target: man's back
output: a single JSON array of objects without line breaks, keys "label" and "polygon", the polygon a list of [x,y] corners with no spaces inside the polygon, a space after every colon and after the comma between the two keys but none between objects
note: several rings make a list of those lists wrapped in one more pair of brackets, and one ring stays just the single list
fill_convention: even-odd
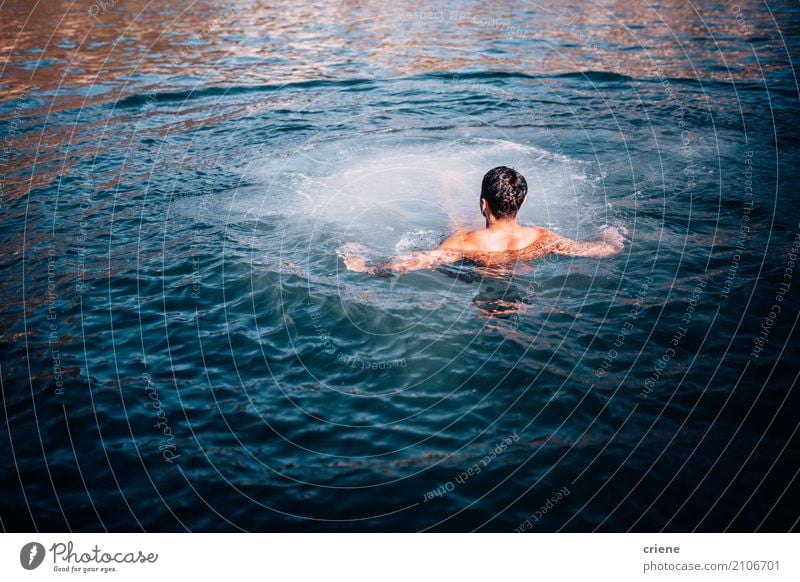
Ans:
[{"label": "man's back", "polygon": [[460,231],[452,235],[442,242],[440,248],[453,250],[467,253],[472,252],[499,252],[518,251],[528,248],[544,236],[546,231],[538,227],[529,227],[514,223],[505,228],[487,228],[471,231]]}]

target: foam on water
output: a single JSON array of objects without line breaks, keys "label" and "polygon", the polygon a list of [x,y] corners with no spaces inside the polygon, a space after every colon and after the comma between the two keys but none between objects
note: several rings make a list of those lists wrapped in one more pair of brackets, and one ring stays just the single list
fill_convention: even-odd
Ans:
[{"label": "foam on water", "polygon": [[395,254],[400,254],[420,250],[429,249],[436,246],[441,241],[441,233],[433,230],[417,229],[403,234],[395,246]]},{"label": "foam on water", "polygon": [[334,226],[350,238],[386,252],[398,252],[435,246],[446,233],[463,228],[477,228],[483,225],[478,202],[482,177],[488,169],[500,165],[514,167],[525,175],[529,186],[528,200],[520,214],[520,221],[529,224],[540,224],[570,235],[592,236],[608,210],[598,188],[601,178],[593,173],[589,164],[534,146],[507,140],[475,138],[432,141],[406,141],[398,144],[396,135],[382,135],[306,143],[292,152],[276,157],[253,157],[244,172],[250,185],[232,193],[214,194],[204,200],[185,201],[185,208],[204,219],[219,220],[224,216],[226,224],[279,216],[295,222],[295,232],[316,237]]}]

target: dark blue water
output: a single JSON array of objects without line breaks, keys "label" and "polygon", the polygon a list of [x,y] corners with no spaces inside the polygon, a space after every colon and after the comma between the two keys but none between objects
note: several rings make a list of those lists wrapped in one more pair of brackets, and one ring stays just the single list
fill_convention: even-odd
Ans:
[{"label": "dark blue water", "polygon": [[[0,520],[4,530],[184,530],[783,531],[798,528],[798,459],[797,323],[800,312],[800,238],[797,59],[800,11],[795,4],[661,2],[653,6],[450,2],[421,7],[412,3],[309,5],[258,2],[241,8],[212,1],[161,3],[3,3],[0,123],[3,132],[0,318],[3,412],[0,418]],[[479,227],[478,196],[482,173],[501,163],[522,171],[531,189],[520,219],[588,240],[608,225],[627,228],[625,252],[608,260],[548,257],[510,274],[454,265],[388,279],[346,271],[335,249],[357,241],[382,256],[433,246],[454,228]]]}]

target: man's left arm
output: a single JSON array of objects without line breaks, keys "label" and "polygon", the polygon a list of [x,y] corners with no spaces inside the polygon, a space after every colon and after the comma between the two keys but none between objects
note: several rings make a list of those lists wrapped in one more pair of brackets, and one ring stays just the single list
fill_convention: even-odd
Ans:
[{"label": "man's left arm", "polygon": [[593,241],[578,241],[561,236],[551,231],[545,231],[548,238],[547,247],[552,252],[556,254],[579,257],[604,258],[617,254],[624,248],[624,239],[618,229],[611,227],[602,232],[599,240]]}]

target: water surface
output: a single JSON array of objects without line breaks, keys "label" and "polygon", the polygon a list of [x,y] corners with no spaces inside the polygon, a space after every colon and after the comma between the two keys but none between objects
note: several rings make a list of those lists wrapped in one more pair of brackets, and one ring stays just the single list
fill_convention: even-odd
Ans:
[{"label": "water surface", "polygon": [[[790,3],[526,3],[435,2],[421,12],[417,3],[231,3],[208,1],[169,3],[7,2],[0,7],[4,58],[0,112],[3,136],[0,328],[3,397],[0,519],[7,530],[182,530],[783,531],[797,527],[797,343],[798,157],[796,59],[800,10]],[[625,252],[608,260],[549,257],[508,274],[457,264],[388,279],[346,271],[335,250],[348,241],[366,244],[380,257],[433,246],[455,228],[479,228],[478,195],[482,174],[501,163],[523,172],[531,190],[520,220],[588,240],[608,225],[627,228]]]}]

